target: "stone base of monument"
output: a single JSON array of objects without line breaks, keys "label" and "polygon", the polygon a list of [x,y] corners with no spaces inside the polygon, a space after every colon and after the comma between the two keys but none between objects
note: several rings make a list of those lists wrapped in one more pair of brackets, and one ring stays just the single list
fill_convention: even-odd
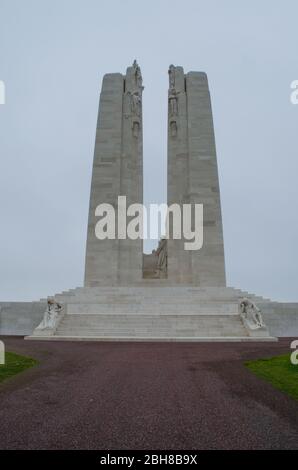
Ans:
[{"label": "stone base of monument", "polygon": [[148,285],[148,281],[140,282],[140,286],[130,287],[89,287],[79,288],[55,295],[55,300],[63,305],[63,312],[59,318],[59,322],[53,331],[46,331],[34,330],[33,334],[25,339],[38,340],[72,340],[125,341],[273,341],[277,339],[270,336],[266,327],[255,329],[249,329],[241,317],[239,309],[239,301],[244,297],[252,299],[255,303],[269,301],[236,289],[221,287],[167,286],[167,281],[158,279]]}]

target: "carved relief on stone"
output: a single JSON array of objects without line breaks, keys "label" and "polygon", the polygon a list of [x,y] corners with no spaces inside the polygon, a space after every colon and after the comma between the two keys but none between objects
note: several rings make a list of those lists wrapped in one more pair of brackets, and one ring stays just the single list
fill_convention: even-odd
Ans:
[{"label": "carved relief on stone", "polygon": [[132,128],[132,132],[134,137],[137,138],[139,137],[140,125],[139,121],[133,121]]},{"label": "carved relief on stone", "polygon": [[156,273],[157,277],[161,278],[166,277],[167,273],[167,242],[166,238],[161,238],[157,249],[155,252],[156,256],[158,257],[157,262],[157,271]]},{"label": "carved relief on stone", "polygon": [[138,92],[133,92],[128,91],[125,96],[124,109],[124,114],[125,118],[127,118],[132,117],[132,118],[136,117],[141,120],[142,108],[142,101],[140,96]]},{"label": "carved relief on stone", "polygon": [[175,89],[171,89],[170,91],[169,89],[169,112],[170,116],[177,116],[178,114],[178,98],[177,93]]},{"label": "carved relief on stone", "polygon": [[132,92],[134,93],[130,93],[131,106],[131,110],[132,114],[137,116],[140,117],[141,115],[141,104],[142,102],[139,92]]},{"label": "carved relief on stone", "polygon": [[174,89],[175,87],[175,67],[172,63],[169,67],[168,73],[169,75],[169,87],[170,89]]},{"label": "carved relief on stone", "polygon": [[244,323],[250,330],[254,330],[262,328],[266,328],[265,324],[264,324],[261,312],[259,308],[253,302],[246,298],[243,298],[240,302],[239,306],[240,308],[240,314]]},{"label": "carved relief on stone", "polygon": [[176,121],[171,121],[170,124],[170,134],[173,138],[174,137],[177,135],[177,125]]},{"label": "carved relief on stone", "polygon": [[133,135],[136,139],[139,135],[140,129],[140,123],[142,115],[142,91],[143,91],[141,70],[135,59],[132,66],[133,70],[133,82],[130,90],[126,92],[125,96],[124,107],[124,114],[125,118],[131,118],[131,127]]},{"label": "carved relief on stone", "polygon": [[142,77],[141,70],[136,60],[134,60],[133,65],[134,73],[135,85],[137,89],[143,90],[142,81]]}]

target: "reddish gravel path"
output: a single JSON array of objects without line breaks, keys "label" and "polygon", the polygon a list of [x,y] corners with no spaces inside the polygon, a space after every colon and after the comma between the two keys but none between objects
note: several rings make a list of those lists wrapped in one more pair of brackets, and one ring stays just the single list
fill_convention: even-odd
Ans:
[{"label": "reddish gravel path", "polygon": [[265,357],[289,351],[290,340],[284,339],[277,343],[119,343],[35,342],[25,341],[19,338],[4,338],[7,350],[30,355],[40,360],[40,365],[27,371],[0,385],[0,449],[225,449],[277,449],[281,448],[298,449],[298,403],[251,374],[242,364],[245,359]]}]

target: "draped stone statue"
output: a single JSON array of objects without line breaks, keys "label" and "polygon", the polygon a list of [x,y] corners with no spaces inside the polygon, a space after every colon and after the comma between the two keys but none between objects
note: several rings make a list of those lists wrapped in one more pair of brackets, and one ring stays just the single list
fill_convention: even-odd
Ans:
[{"label": "draped stone statue", "polygon": [[177,116],[178,112],[178,100],[177,93],[175,89],[173,89],[169,91],[169,111],[171,116]]},{"label": "draped stone statue", "polygon": [[51,329],[55,328],[58,316],[58,315],[62,309],[62,306],[58,303],[56,302],[52,299],[48,299],[47,304],[47,310],[45,311],[43,319],[41,323],[37,326],[36,330],[40,330]]},{"label": "draped stone statue", "polygon": [[133,65],[135,76],[135,83],[137,88],[143,90],[142,81],[142,76],[140,67],[137,62],[138,61],[134,60]]},{"label": "draped stone statue", "polygon": [[254,330],[262,328],[266,328],[265,324],[264,324],[260,309],[253,302],[246,298],[243,298],[240,302],[240,314],[245,324],[249,329]]},{"label": "draped stone statue", "polygon": [[141,115],[141,98],[138,91],[137,93],[137,91],[130,94],[131,104],[131,110],[132,114],[137,116],[140,117]]},{"label": "draped stone statue", "polygon": [[174,89],[175,87],[175,67],[172,63],[169,67],[168,73],[169,75],[169,87],[170,89]]},{"label": "draped stone statue", "polygon": [[170,132],[172,137],[175,137],[177,134],[177,125],[176,121],[171,121],[170,124]]},{"label": "draped stone statue", "polygon": [[159,243],[158,247],[156,251],[156,255],[158,256],[157,265],[157,276],[160,277],[165,277],[167,273],[167,240],[163,237],[159,242]]},{"label": "draped stone statue", "polygon": [[136,138],[140,137],[139,136],[140,127],[140,123],[138,121],[134,121],[132,125],[133,136]]}]

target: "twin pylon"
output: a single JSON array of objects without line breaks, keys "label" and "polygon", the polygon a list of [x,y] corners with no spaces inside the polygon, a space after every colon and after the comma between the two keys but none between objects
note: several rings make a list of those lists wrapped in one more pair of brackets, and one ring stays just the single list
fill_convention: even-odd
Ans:
[{"label": "twin pylon", "polygon": [[[168,113],[168,175],[167,204],[204,204],[204,238],[203,247],[196,251],[185,251],[184,240],[169,239],[167,243],[167,271],[165,275],[168,285],[226,286],[221,210],[216,151],[212,113],[207,76],[202,72],[191,72],[184,74],[183,68],[170,65],[169,70]],[[111,204],[118,213],[118,195],[126,195],[127,204],[143,204],[143,138],[142,105],[143,82],[140,68],[135,60],[133,65],[128,67],[125,75],[118,73],[106,74],[103,79],[99,108],[92,176],[86,254],[85,277],[85,286],[119,285],[136,285],[143,277],[143,241],[139,239],[113,239],[97,240],[95,233],[95,227],[98,220],[95,213],[96,207],[104,203]]]}]

